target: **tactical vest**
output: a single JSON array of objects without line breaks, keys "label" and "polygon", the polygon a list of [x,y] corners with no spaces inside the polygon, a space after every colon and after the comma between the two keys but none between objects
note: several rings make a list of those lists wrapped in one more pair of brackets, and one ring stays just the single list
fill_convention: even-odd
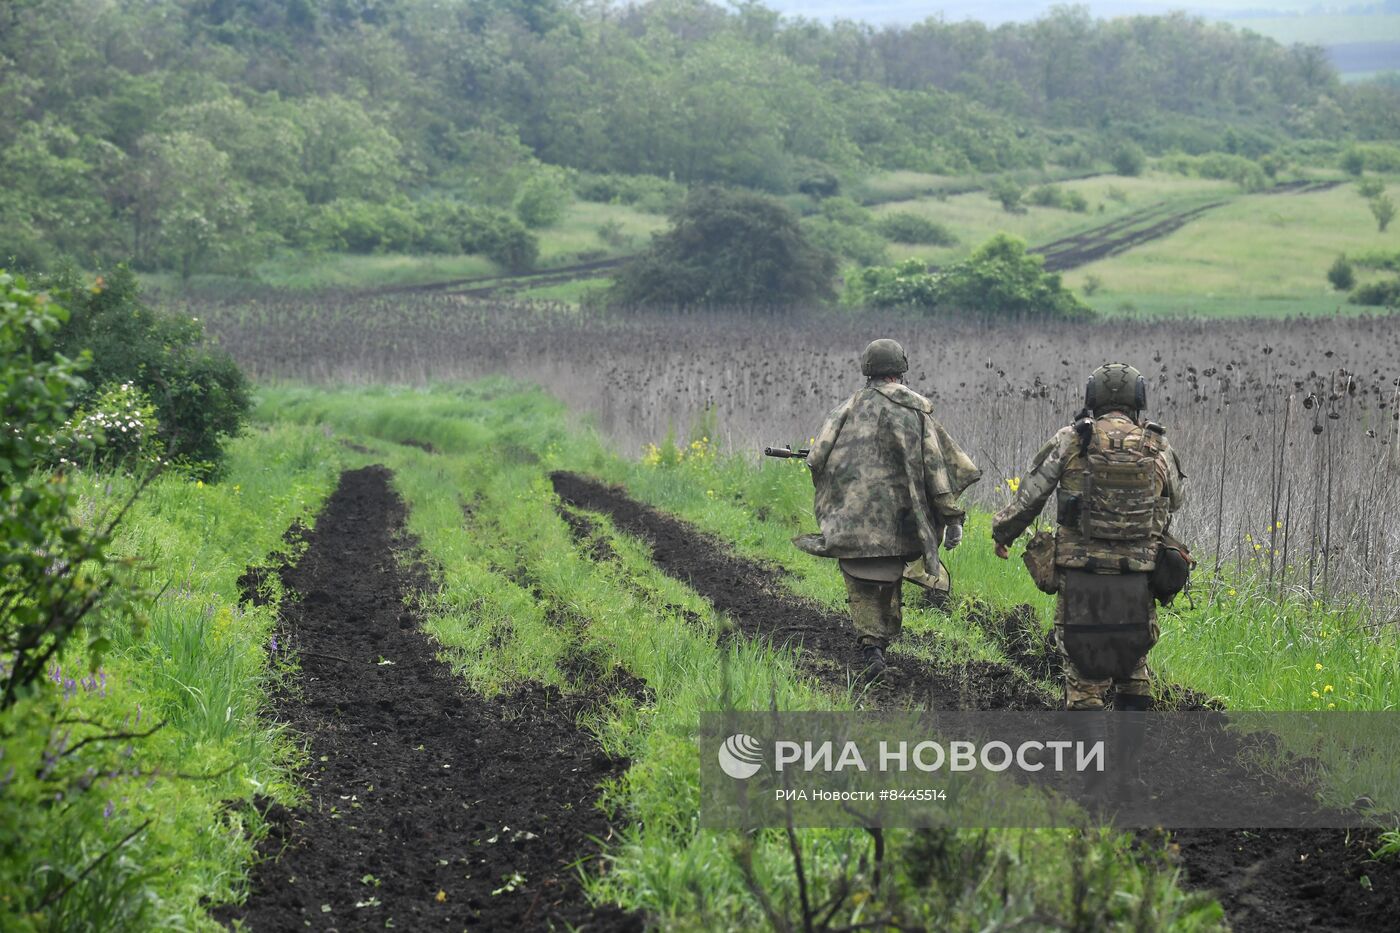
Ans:
[{"label": "tactical vest", "polygon": [[1137,424],[1125,416],[1111,414],[1093,422],[1088,448],[1078,442],[1067,459],[1058,490],[1058,527],[1056,543],[1056,563],[1059,567],[1114,572],[1148,572],[1154,568],[1158,544],[1169,514],[1169,501],[1164,496],[1166,481],[1165,442],[1159,432]]}]

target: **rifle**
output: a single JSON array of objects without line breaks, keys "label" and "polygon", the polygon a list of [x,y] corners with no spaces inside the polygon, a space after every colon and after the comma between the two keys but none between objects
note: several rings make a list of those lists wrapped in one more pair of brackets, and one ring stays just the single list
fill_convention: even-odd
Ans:
[{"label": "rifle", "polygon": [[781,448],[771,447],[765,447],[763,451],[764,456],[777,458],[790,459],[805,459],[810,453],[809,449],[799,449],[794,451],[789,445]]}]

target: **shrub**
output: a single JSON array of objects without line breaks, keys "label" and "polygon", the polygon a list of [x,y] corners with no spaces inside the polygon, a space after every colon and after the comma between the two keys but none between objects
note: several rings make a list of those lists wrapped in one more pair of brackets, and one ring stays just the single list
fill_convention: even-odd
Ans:
[{"label": "shrub", "polygon": [[802,230],[812,245],[835,255],[849,259],[863,266],[876,265],[887,261],[887,243],[881,236],[863,226],[841,223],[825,217],[815,217],[802,220]]},{"label": "shrub", "polygon": [[1024,213],[1025,209],[1021,202],[1025,190],[1011,178],[1002,178],[992,188],[990,194],[992,200],[998,201],[1004,210],[1010,213]]},{"label": "shrub", "polygon": [[1353,266],[1344,254],[1340,254],[1336,259],[1327,272],[1328,281],[1334,289],[1341,291],[1349,291],[1355,284],[1355,276]]},{"label": "shrub", "polygon": [[816,198],[828,198],[836,196],[840,191],[840,182],[836,175],[828,171],[818,171],[802,178],[798,183],[797,188],[800,193]]},{"label": "shrub", "polygon": [[112,526],[93,529],[77,516],[78,496],[63,471],[51,475],[43,468],[57,461],[56,449],[84,446],[62,431],[72,396],[85,386],[79,375],[87,363],[56,352],[54,337],[67,321],[67,311],[28,290],[26,282],[0,272],[0,401],[7,425],[0,433],[0,536],[6,541],[6,557],[0,572],[0,653],[0,710],[9,709],[45,672],[50,659],[78,632],[88,633],[87,652],[94,666],[107,644],[92,622],[94,609],[116,589],[124,562],[108,554]]},{"label": "shrub", "polygon": [[1385,232],[1396,213],[1396,208],[1392,199],[1388,195],[1382,194],[1371,199],[1369,205],[1372,214],[1376,221],[1380,232]]},{"label": "shrub", "polygon": [[910,260],[896,266],[862,270],[852,282],[848,303],[880,307],[906,307],[946,313],[967,312],[1000,317],[1033,316],[1066,319],[1091,317],[1092,311],[1063,286],[1060,275],[1044,272],[1042,257],[1028,253],[1023,242],[1000,234],[978,247],[969,257],[939,272],[929,272],[918,260]]},{"label": "shrub", "polygon": [[685,187],[677,183],[653,176],[643,175],[622,175],[579,172],[574,180],[574,193],[582,200],[593,202],[631,205],[641,210],[653,213],[666,213],[676,208],[684,198]]},{"label": "shrub", "polygon": [[625,232],[621,223],[615,220],[608,220],[598,226],[596,232],[600,240],[609,246],[615,248],[623,248],[631,245],[633,237]]},{"label": "shrub", "polygon": [[[72,272],[60,273],[53,282],[67,300],[71,315],[54,342],[56,351],[71,358],[86,350],[92,356],[87,375],[92,387],[127,384],[142,392],[154,404],[158,422],[157,437],[170,459],[202,478],[216,477],[223,463],[222,441],[240,431],[251,405],[248,381],[226,353],[206,345],[202,326],[196,319],[155,311],[139,301],[137,280],[125,266],[119,268],[90,288],[78,287]],[[86,410],[92,410],[99,394],[93,387],[75,393],[75,400]]]},{"label": "shrub", "polygon": [[1393,309],[1400,308],[1400,278],[1386,280],[1365,284],[1357,288],[1348,299],[1350,303],[1364,306],[1383,307]]},{"label": "shrub", "polygon": [[655,237],[649,249],[622,269],[605,298],[610,304],[630,306],[650,305],[674,307],[713,306],[779,306],[818,302],[832,297],[836,262],[831,254],[809,243],[795,215],[782,203],[768,196],[717,188],[705,188],[694,190],[672,216],[670,230]]},{"label": "shrub", "polygon": [[1123,176],[1133,177],[1141,175],[1146,165],[1146,156],[1142,148],[1135,143],[1129,141],[1121,144],[1111,153],[1110,160],[1116,174]]},{"label": "shrub", "polygon": [[876,230],[883,236],[895,242],[911,244],[945,247],[956,245],[957,237],[945,226],[921,215],[909,212],[893,212],[880,216],[876,223]]},{"label": "shrub", "polygon": [[1357,181],[1357,191],[1360,196],[1365,199],[1377,198],[1385,192],[1385,184],[1383,180],[1379,178],[1364,178]]},{"label": "shrub", "polygon": [[537,237],[514,218],[504,213],[486,208],[459,206],[454,221],[457,228],[458,241],[463,252],[484,255],[512,273],[522,273],[532,269],[538,257],[539,244]]},{"label": "shrub", "polygon": [[1059,186],[1052,184],[1046,184],[1033,189],[1028,197],[1030,203],[1037,206],[1055,208],[1077,212],[1087,212],[1089,203],[1082,193],[1076,190],[1067,191]]},{"label": "shrub", "polygon": [[1349,174],[1359,176],[1363,173],[1366,167],[1365,155],[1359,148],[1351,147],[1344,152],[1340,161],[1340,167]]},{"label": "shrub", "polygon": [[557,171],[537,171],[521,185],[514,200],[514,208],[516,215],[527,228],[536,229],[553,226],[561,220],[571,200],[571,193]]},{"label": "shrub", "polygon": [[104,386],[89,403],[70,417],[59,432],[66,442],[55,446],[59,464],[69,461],[88,464],[101,469],[123,468],[134,471],[158,464],[164,449],[159,434],[159,421],[155,406],[144,392],[129,382]]}]

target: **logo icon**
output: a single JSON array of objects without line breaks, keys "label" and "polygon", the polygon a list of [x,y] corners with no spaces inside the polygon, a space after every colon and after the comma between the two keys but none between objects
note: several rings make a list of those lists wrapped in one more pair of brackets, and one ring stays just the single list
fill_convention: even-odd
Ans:
[{"label": "logo icon", "polygon": [[718,750],[718,758],[721,768],[729,777],[739,780],[749,779],[760,770],[763,761],[760,742],[752,736],[742,733],[737,733],[729,737]]}]

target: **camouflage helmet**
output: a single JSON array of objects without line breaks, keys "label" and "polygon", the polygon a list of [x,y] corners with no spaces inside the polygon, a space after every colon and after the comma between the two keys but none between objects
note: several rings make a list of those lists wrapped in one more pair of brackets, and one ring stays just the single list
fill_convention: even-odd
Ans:
[{"label": "camouflage helmet", "polygon": [[1094,370],[1087,382],[1085,398],[1085,409],[1094,414],[1116,408],[1140,413],[1147,406],[1146,381],[1138,369],[1125,363],[1108,363]]},{"label": "camouflage helmet", "polygon": [[883,338],[872,342],[866,347],[861,356],[861,372],[869,377],[900,375],[909,369],[907,357],[901,345],[893,339]]}]

